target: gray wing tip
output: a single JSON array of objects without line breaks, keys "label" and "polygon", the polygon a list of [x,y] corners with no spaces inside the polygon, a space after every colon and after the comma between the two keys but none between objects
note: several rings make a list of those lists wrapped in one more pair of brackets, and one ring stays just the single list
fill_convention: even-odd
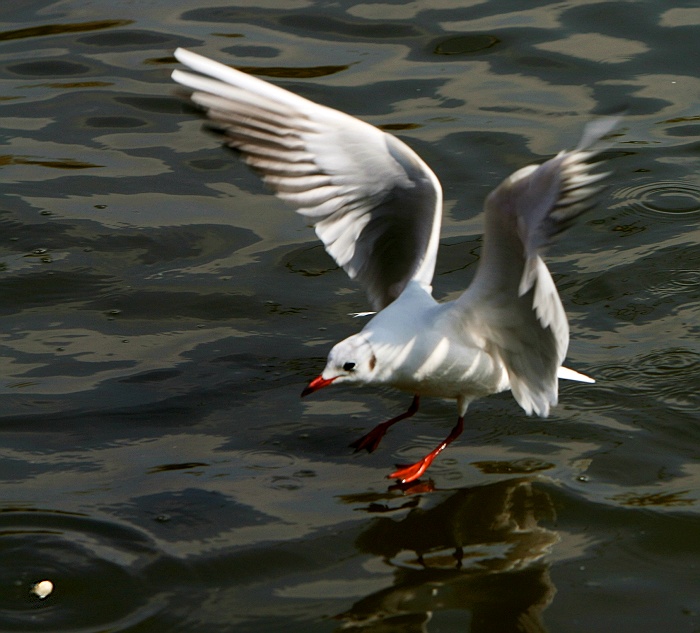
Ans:
[{"label": "gray wing tip", "polygon": [[575,150],[576,151],[594,150],[595,154],[605,148],[595,148],[593,147],[618,128],[624,113],[620,112],[615,114],[600,117],[586,124],[583,131],[581,138]]}]

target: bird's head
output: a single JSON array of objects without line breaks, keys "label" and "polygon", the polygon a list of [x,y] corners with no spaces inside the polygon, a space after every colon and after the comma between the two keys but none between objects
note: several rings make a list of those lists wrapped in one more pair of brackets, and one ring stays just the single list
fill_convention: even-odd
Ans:
[{"label": "bird's head", "polygon": [[367,383],[372,381],[377,361],[376,357],[367,339],[361,333],[350,337],[336,344],[329,353],[326,366],[321,374],[309,383],[302,393],[303,397],[333,383]]}]

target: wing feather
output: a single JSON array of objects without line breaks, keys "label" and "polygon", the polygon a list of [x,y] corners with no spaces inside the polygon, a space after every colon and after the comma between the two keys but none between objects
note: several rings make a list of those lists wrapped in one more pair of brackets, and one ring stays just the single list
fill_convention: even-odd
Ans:
[{"label": "wing feather", "polygon": [[201,75],[175,70],[172,79],[194,91],[191,96],[223,135],[225,143],[240,152],[244,160],[257,171],[279,197],[296,208],[297,212],[311,219],[327,251],[348,274],[364,286],[375,309],[380,310],[397,298],[411,279],[429,288],[432,283],[441,222],[442,192],[437,178],[422,160],[401,141],[368,124],[340,112],[314,103],[281,88],[189,51],[180,48],[174,53],[178,60]]},{"label": "wing feather", "polygon": [[545,248],[582,213],[592,206],[600,188],[598,182],[608,174],[591,172],[590,160],[605,147],[599,140],[614,128],[619,119],[612,117],[588,124],[577,149],[561,153],[539,166],[531,165],[516,171],[488,196],[485,205],[485,230],[482,254],[474,281],[457,301],[454,308],[462,311],[465,323],[475,323],[487,341],[487,348],[505,364],[513,395],[526,412],[546,416],[558,397],[558,376],[570,341],[568,322],[553,280],[541,256]]}]

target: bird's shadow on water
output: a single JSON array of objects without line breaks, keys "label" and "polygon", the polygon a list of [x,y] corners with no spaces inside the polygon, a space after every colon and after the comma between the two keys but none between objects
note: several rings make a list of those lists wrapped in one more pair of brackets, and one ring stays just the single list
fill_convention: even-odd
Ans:
[{"label": "bird's shadow on water", "polygon": [[553,598],[556,590],[549,576],[549,564],[543,559],[559,538],[558,533],[539,524],[554,520],[553,502],[547,491],[528,477],[520,477],[453,491],[438,491],[428,481],[405,489],[406,496],[363,494],[348,496],[343,501],[361,504],[366,512],[377,515],[355,541],[360,552],[379,557],[393,569],[393,585],[358,599],[350,608],[335,617],[342,622],[341,628],[376,632],[403,631],[423,631],[430,618],[468,618],[470,631],[508,632],[523,631],[546,631],[541,615]]}]

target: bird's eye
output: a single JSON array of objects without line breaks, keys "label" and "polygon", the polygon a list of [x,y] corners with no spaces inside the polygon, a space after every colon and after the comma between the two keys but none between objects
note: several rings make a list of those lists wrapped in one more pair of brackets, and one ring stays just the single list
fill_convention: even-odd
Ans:
[{"label": "bird's eye", "polygon": [[353,362],[346,362],[343,366],[343,370],[348,371],[353,371],[355,368],[355,363]]}]

